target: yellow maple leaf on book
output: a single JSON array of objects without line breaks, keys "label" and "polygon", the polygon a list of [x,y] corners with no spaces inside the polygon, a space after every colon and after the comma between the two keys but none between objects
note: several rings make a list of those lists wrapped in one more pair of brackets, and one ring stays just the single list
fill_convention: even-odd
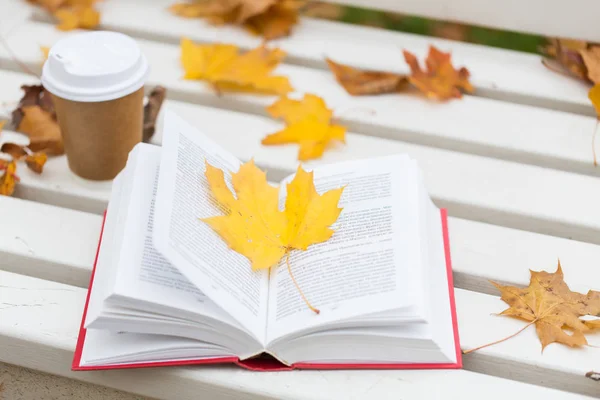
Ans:
[{"label": "yellow maple leaf on book", "polygon": [[226,209],[226,215],[201,219],[223,238],[230,248],[248,258],[254,270],[265,269],[275,266],[285,257],[289,274],[308,307],[315,312],[320,313],[308,301],[297,284],[291,270],[289,255],[292,250],[306,250],[310,245],[327,241],[335,233],[330,227],[338,218],[342,210],[337,206],[344,188],[333,189],[320,195],[315,188],[312,172],[307,172],[299,167],[294,178],[287,186],[287,195],[284,211],[279,210],[279,189],[267,183],[266,174],[251,161],[242,165],[237,173],[231,173],[232,185],[236,195],[235,197],[226,184],[223,171],[206,163],[206,176],[215,200]]},{"label": "yellow maple leaf on book", "polygon": [[300,145],[298,160],[304,161],[321,157],[331,141],[345,142],[345,127],[331,124],[333,113],[326,105],[323,99],[313,94],[306,94],[302,100],[296,100],[285,97],[281,98],[267,108],[267,112],[275,118],[281,118],[288,124],[285,128],[266,137],[262,140],[262,145],[274,145],[296,143]]},{"label": "yellow maple leaf on book", "polygon": [[285,94],[293,90],[287,77],[274,75],[272,73],[285,56],[285,52],[279,49],[270,49],[263,45],[249,51],[240,54],[237,46],[226,44],[196,44],[191,40],[184,38],[181,41],[181,62],[185,72],[184,79],[190,79],[203,80],[211,83],[218,92],[225,91],[237,91],[268,94]]}]

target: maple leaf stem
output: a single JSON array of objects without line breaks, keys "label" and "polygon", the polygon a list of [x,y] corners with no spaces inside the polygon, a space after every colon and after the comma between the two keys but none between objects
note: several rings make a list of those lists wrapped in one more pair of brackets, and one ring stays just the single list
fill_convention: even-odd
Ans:
[{"label": "maple leaf stem", "polygon": [[0,35],[0,42],[9,54],[12,60],[25,72],[36,77],[36,78],[41,79],[40,76],[35,73],[25,64],[21,61],[20,61],[16,55],[12,50],[8,43],[2,35]]},{"label": "maple leaf stem", "polygon": [[286,263],[289,274],[296,288],[304,301],[310,310],[311,310],[317,314],[320,314],[320,310],[317,309],[312,306],[309,302],[300,288],[292,272],[291,267],[289,260],[290,256],[290,252],[289,249],[286,253]]},{"label": "maple leaf stem", "polygon": [[527,324],[519,330],[513,334],[507,337],[500,340],[477,347],[472,349],[466,350],[461,353],[465,354],[468,354],[481,349],[494,345],[501,343],[505,341],[514,337],[519,334],[531,325],[535,323],[539,319],[535,319]]},{"label": "maple leaf stem", "polygon": [[597,134],[598,126],[600,122],[600,119],[597,119],[596,122],[595,128],[593,133],[592,142],[593,162],[595,167],[598,165],[597,160],[596,152],[595,147],[595,139]]}]

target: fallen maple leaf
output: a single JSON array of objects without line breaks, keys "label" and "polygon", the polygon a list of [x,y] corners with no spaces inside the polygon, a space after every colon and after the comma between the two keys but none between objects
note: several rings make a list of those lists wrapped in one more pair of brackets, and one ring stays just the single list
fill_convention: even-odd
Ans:
[{"label": "fallen maple leaf", "polygon": [[[595,84],[600,84],[600,45],[579,40],[563,39],[550,39],[550,43],[546,47],[542,48],[542,52],[551,59],[555,60],[567,73],[574,77],[591,82]],[[543,60],[544,65],[550,69],[555,70],[548,62],[548,60]]]},{"label": "fallen maple leaf", "polygon": [[16,109],[12,113],[12,123],[15,127],[19,126],[24,115],[23,109],[24,107],[36,105],[41,107],[41,109],[52,115],[52,117],[56,119],[56,115],[54,105],[51,97],[48,92],[47,93],[42,85],[24,85],[20,87],[24,92],[24,93]]},{"label": "fallen maple leaf", "polygon": [[279,189],[269,184],[266,179],[266,174],[255,166],[254,162],[250,161],[242,165],[237,173],[232,173],[231,178],[236,197],[229,191],[225,182],[223,171],[206,163],[206,176],[215,199],[227,209],[227,215],[201,219],[221,236],[231,249],[245,256],[250,260],[253,270],[267,269],[278,264],[285,255],[290,276],[308,307],[315,312],[319,313],[307,300],[295,280],[289,262],[289,255],[292,250],[306,250],[310,245],[327,241],[335,232],[328,227],[336,221],[342,210],[337,206],[344,188],[334,189],[319,195],[315,189],[312,172],[306,172],[299,166],[295,177],[287,186],[287,195],[284,211],[279,210]]},{"label": "fallen maple leaf", "polygon": [[46,153],[42,152],[38,152],[25,156],[25,162],[28,167],[37,174],[41,174],[48,157],[47,157]]},{"label": "fallen maple leaf", "polygon": [[588,96],[597,113],[597,122],[593,133],[592,148],[593,156],[593,160],[594,166],[597,166],[597,160],[595,148],[595,144],[596,132],[598,125],[600,121],[600,84],[597,84],[589,90]]},{"label": "fallen maple leaf", "polygon": [[406,76],[394,73],[359,69],[346,65],[337,63],[326,57],[326,62],[338,81],[348,93],[355,96],[362,95],[369,95],[391,93],[398,92],[407,86],[408,80]]},{"label": "fallen maple leaf", "polygon": [[9,196],[13,194],[15,189],[16,183],[20,181],[20,178],[16,175],[16,171],[17,167],[16,161],[14,160],[3,166],[0,166],[0,171],[3,170],[4,174],[0,178],[0,195]]},{"label": "fallen maple leaf", "polygon": [[157,118],[163,103],[166,97],[166,87],[158,86],[152,90],[148,96],[148,100],[144,108],[144,113],[143,142],[149,143],[155,132],[155,127]]},{"label": "fallen maple leaf", "polygon": [[194,44],[191,40],[183,38],[181,42],[181,60],[185,73],[184,78],[204,80],[212,83],[218,91],[242,91],[269,94],[285,94],[293,90],[287,77],[270,75],[285,56],[285,52],[279,49],[269,49],[263,45],[239,55],[237,46],[224,44]]},{"label": "fallen maple leaf", "polygon": [[306,94],[302,100],[294,100],[284,96],[266,109],[275,118],[282,118],[288,125],[283,129],[264,138],[261,143],[265,145],[274,145],[296,143],[300,145],[298,160],[304,161],[321,157],[330,142],[334,141],[345,142],[345,127],[331,124],[331,120],[333,113],[326,105],[323,99],[315,95]]},{"label": "fallen maple leaf", "polygon": [[261,36],[266,40],[272,40],[286,36],[290,34],[293,27],[299,20],[298,11],[303,3],[295,0],[281,0],[273,5],[261,14],[256,15],[246,20],[245,27],[253,33]]},{"label": "fallen maple leaf", "polygon": [[[531,275],[529,287],[525,288],[519,288],[512,286],[506,286],[492,282],[501,291],[501,299],[511,306],[500,314],[520,319],[529,322],[521,330],[505,339],[467,351],[467,353],[504,341],[516,335],[531,325],[535,325],[537,333],[542,345],[542,350],[551,343],[560,343],[573,347],[579,347],[588,344],[584,334],[600,328],[599,320],[587,321],[579,318],[583,316],[595,316],[600,317],[600,292],[590,290],[586,295],[571,291],[565,282],[561,266],[559,261],[556,273],[550,273],[543,271],[530,271]],[[572,330],[572,334],[565,333],[565,329]]]},{"label": "fallen maple leaf", "polygon": [[169,10],[176,15],[188,18],[207,18],[212,24],[233,24],[242,25],[253,33],[261,35],[267,40],[275,39],[289,34],[292,28],[298,22],[298,10],[305,2],[297,0],[200,0],[191,2],[173,4]]},{"label": "fallen maple leaf", "polygon": [[100,13],[92,7],[83,7],[75,6],[77,7],[63,8],[56,11],[54,15],[59,21],[57,28],[60,30],[67,31],[81,28],[82,29],[92,29],[99,25],[100,21]]},{"label": "fallen maple leaf", "polygon": [[28,135],[30,140],[29,148],[34,152],[41,151],[51,155],[59,155],[64,153],[64,147],[60,129],[56,120],[51,113],[47,112],[37,105],[27,106],[21,108],[24,115],[17,128],[17,130]]},{"label": "fallen maple leaf", "polygon": [[408,77],[409,81],[427,96],[432,99],[443,100],[462,97],[461,89],[469,93],[474,92],[474,88],[469,81],[470,72],[464,67],[456,71],[451,62],[451,54],[442,52],[433,46],[430,46],[428,55],[425,61],[426,70],[422,70],[416,57],[411,53],[405,50],[403,52],[405,59],[411,70],[412,74]]},{"label": "fallen maple leaf", "polygon": [[28,0],[29,2],[37,5],[43,8],[54,16],[58,21],[57,29],[66,31],[80,28],[85,29],[94,29],[100,22],[100,13],[94,8],[94,4],[100,0]]}]

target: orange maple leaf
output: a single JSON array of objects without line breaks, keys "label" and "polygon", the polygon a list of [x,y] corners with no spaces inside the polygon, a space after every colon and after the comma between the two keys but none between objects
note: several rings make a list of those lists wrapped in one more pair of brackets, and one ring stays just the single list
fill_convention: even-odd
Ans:
[{"label": "orange maple leaf", "polygon": [[[502,300],[508,304],[509,308],[503,311],[500,315],[514,317],[528,322],[523,328],[516,333],[502,340],[467,351],[467,353],[504,341],[516,335],[531,325],[535,325],[537,333],[542,345],[542,350],[551,343],[559,343],[574,347],[579,347],[588,344],[584,334],[600,328],[600,320],[585,320],[580,318],[584,316],[593,316],[600,317],[600,292],[590,290],[586,295],[571,291],[565,282],[561,266],[559,261],[556,272],[550,273],[543,271],[530,271],[531,275],[530,283],[527,288],[520,288],[512,286],[506,286],[492,282],[500,291]],[[572,332],[572,334],[565,333],[565,328]]]},{"label": "orange maple leaf", "polygon": [[323,99],[313,94],[306,94],[302,100],[294,100],[284,96],[266,109],[273,118],[283,118],[288,125],[284,129],[269,135],[262,140],[262,145],[274,145],[296,143],[300,145],[298,159],[304,161],[321,157],[331,141],[345,142],[345,127],[331,124],[333,112],[327,107]]},{"label": "orange maple leaf", "polygon": [[425,61],[426,70],[422,70],[416,57],[411,53],[405,50],[403,52],[406,61],[410,67],[412,73],[408,78],[410,82],[414,85],[428,97],[437,100],[446,100],[452,98],[462,98],[461,89],[469,93],[474,92],[474,88],[469,81],[470,72],[464,67],[457,70],[452,66],[450,53],[446,53],[442,52],[433,46],[430,46],[428,55]]}]

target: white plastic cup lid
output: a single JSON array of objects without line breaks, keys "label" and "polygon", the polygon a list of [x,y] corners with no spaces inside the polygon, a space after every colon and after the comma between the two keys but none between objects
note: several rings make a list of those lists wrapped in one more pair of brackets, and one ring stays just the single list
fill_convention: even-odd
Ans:
[{"label": "white plastic cup lid", "polygon": [[149,72],[148,62],[140,50],[135,40],[123,34],[105,31],[96,31],[71,35],[57,42],[50,50],[48,58],[43,67],[42,78],[42,83],[46,90],[59,97],[69,100],[81,102],[94,102],[107,101],[123,97],[136,91],[144,85]]}]

